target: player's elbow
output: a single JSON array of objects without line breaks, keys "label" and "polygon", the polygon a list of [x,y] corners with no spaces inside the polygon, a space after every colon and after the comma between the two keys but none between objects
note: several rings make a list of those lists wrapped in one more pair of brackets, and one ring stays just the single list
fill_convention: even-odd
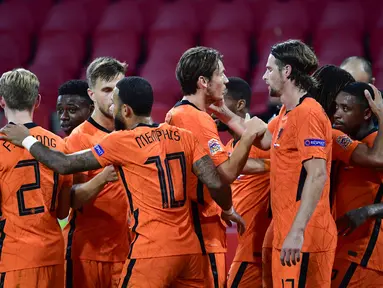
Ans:
[{"label": "player's elbow", "polygon": [[328,177],[327,172],[327,171],[326,167],[325,167],[319,166],[321,167],[316,167],[316,169],[314,169],[313,168],[312,177],[318,184],[325,185],[326,182]]}]

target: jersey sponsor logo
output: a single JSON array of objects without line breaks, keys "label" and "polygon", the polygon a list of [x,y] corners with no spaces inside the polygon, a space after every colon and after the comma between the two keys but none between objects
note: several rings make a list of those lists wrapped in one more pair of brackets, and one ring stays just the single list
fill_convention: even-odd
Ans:
[{"label": "jersey sponsor logo", "polygon": [[305,139],[304,142],[304,146],[308,146],[325,147],[326,145],[326,144],[325,140],[319,139]]},{"label": "jersey sponsor logo", "polygon": [[345,150],[350,146],[352,142],[351,138],[346,135],[341,135],[336,138],[336,143]]},{"label": "jersey sponsor logo", "polygon": [[212,156],[216,154],[217,152],[222,151],[223,151],[223,150],[218,140],[216,139],[212,139],[208,141],[208,145],[210,152],[210,153]]},{"label": "jersey sponsor logo", "polygon": [[103,149],[100,145],[96,145],[95,147],[94,145],[95,152],[96,152],[98,156],[102,156],[104,154],[104,150]]}]

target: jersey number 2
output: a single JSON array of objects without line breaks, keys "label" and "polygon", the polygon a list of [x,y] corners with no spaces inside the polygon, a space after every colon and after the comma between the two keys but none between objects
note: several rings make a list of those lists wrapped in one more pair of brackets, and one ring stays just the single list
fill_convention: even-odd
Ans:
[{"label": "jersey number 2", "polygon": [[[24,196],[24,192],[40,189],[40,172],[39,165],[38,161],[34,160],[23,160],[18,162],[15,168],[28,167],[33,167],[35,176],[35,183],[23,184],[17,192],[17,197],[19,213],[20,216],[32,215],[42,213],[45,211],[44,206],[42,206],[27,208],[25,206]],[[58,187],[59,173],[54,173],[53,177],[54,181],[50,211],[54,211],[56,204],[56,199]],[[39,193],[43,193],[40,190]]]},{"label": "jersey number 2", "polygon": [[[166,184],[166,177],[167,179],[168,185],[170,192],[170,208],[182,207],[185,203],[186,199],[186,163],[185,156],[183,152],[179,152],[177,153],[167,154],[164,163],[165,163],[166,175],[162,164],[161,158],[158,156],[149,157],[145,163],[146,164],[155,164],[158,171],[158,176],[161,190],[162,200],[162,204],[163,208],[169,208],[169,203],[168,190]],[[174,187],[169,162],[173,160],[178,160],[181,168],[182,176],[183,189],[182,194],[182,199],[176,201],[175,192],[180,192],[174,191]]]}]

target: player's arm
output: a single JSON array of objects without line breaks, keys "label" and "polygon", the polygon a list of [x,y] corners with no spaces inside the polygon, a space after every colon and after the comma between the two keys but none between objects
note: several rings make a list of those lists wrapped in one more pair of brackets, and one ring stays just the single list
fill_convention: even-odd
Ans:
[{"label": "player's arm", "polygon": [[242,171],[242,174],[249,175],[259,173],[266,172],[270,171],[270,161],[269,159],[249,158],[248,158],[244,167]]},{"label": "player's arm", "polygon": [[65,176],[64,177],[64,182],[60,191],[58,195],[58,203],[56,211],[56,214],[57,218],[61,220],[66,218],[68,216],[69,212],[71,197],[71,193],[72,179],[72,175],[67,175]]},{"label": "player's arm", "polygon": [[107,183],[117,181],[118,177],[113,166],[106,166],[103,171],[98,174],[93,178],[85,183],[77,184],[73,185],[71,191],[72,194],[70,206],[75,209],[81,208],[85,204],[96,197],[104,188]]}]

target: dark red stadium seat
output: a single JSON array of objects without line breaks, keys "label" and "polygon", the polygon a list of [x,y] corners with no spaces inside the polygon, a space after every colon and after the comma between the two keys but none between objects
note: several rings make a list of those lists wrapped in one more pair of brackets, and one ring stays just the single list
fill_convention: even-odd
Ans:
[{"label": "dark red stadium seat", "polygon": [[220,2],[215,6],[211,16],[206,26],[205,31],[205,35],[209,35],[214,36],[214,33],[224,32],[233,32],[238,34],[242,34],[246,37],[251,35],[255,29],[254,30],[253,24],[252,13],[247,4],[243,2]]},{"label": "dark red stadium seat", "polygon": [[197,11],[196,16],[200,25],[201,28],[205,27],[206,24],[209,20],[215,8],[216,4],[220,2],[220,0],[208,0],[210,1],[202,0],[192,0],[194,1],[186,0],[176,0],[179,2],[187,2],[193,5],[194,6],[194,10]]},{"label": "dark red stadium seat", "polygon": [[235,68],[237,74],[236,76],[244,78],[246,77],[249,69],[250,55],[250,43],[249,38],[245,38],[240,34],[233,32],[229,32],[225,33],[219,33],[214,37],[204,37],[202,44],[208,47],[212,47],[219,50],[224,56],[224,66],[228,68],[231,67]]},{"label": "dark red stadium seat", "polygon": [[68,75],[65,71],[61,70],[59,66],[52,65],[46,66],[41,66],[34,64],[27,69],[34,73],[35,73],[38,78],[40,82],[40,89],[39,91],[42,97],[41,103],[48,109],[55,110],[58,94],[58,88],[65,82],[69,80],[74,78],[73,75]]},{"label": "dark red stadium seat", "polygon": [[88,12],[89,12],[84,4],[80,2],[66,2],[60,3],[52,7],[48,14],[45,22],[42,27],[41,34],[44,37],[55,35],[58,33],[71,33],[78,34],[84,36],[88,33],[91,27],[91,21],[89,21]]},{"label": "dark red stadium seat", "polygon": [[370,0],[363,0],[362,3],[365,21],[365,23],[367,31],[370,31],[374,29],[378,21],[382,18],[383,12],[383,3],[382,1]]},{"label": "dark red stadium seat", "polygon": [[103,36],[95,37],[93,41],[92,54],[91,59],[104,56],[110,56],[115,58],[120,61],[125,62],[129,65],[128,70],[129,74],[133,74],[136,68],[136,64],[139,58],[141,51],[141,38],[136,35],[137,34],[131,33],[131,34],[123,32],[115,32]]},{"label": "dark red stadium seat", "polygon": [[250,111],[253,114],[258,115],[263,113],[267,111],[267,109],[269,98],[269,93],[268,88],[266,83],[262,78],[266,70],[265,65],[266,67],[266,62],[263,64],[262,62],[254,71],[254,72],[252,80],[252,97]]},{"label": "dark red stadium seat", "polygon": [[190,1],[183,1],[179,2],[173,2],[162,5],[158,14],[156,20],[151,27],[149,33],[148,44],[150,48],[157,39],[171,35],[172,36],[177,36],[179,35],[183,37],[187,34],[192,40],[196,37],[200,27],[199,23],[194,7]]},{"label": "dark red stadium seat", "polygon": [[0,48],[1,46],[0,53],[0,75],[5,72],[13,69],[22,66],[21,54],[20,54],[18,45],[10,36],[6,35],[0,35]]},{"label": "dark red stadium seat", "polygon": [[117,32],[121,33],[141,35],[144,30],[144,24],[139,6],[137,2],[129,1],[121,1],[108,6],[101,19],[99,24],[96,29],[94,36],[95,38]]},{"label": "dark red stadium seat", "polygon": [[322,41],[316,41],[314,44],[314,49],[321,65],[329,64],[340,65],[345,58],[352,56],[364,56],[363,44],[360,39],[354,37],[347,34],[337,33],[335,32]]},{"label": "dark red stadium seat", "polygon": [[154,58],[155,60],[146,62],[144,65],[140,75],[151,83],[154,93],[154,99],[156,104],[162,103],[171,107],[179,100],[180,100],[182,95],[181,90],[175,76],[175,67],[174,63],[169,64],[169,62],[163,59]]},{"label": "dark red stadium seat", "polygon": [[372,61],[374,62],[374,66],[375,66],[375,62],[380,62],[382,51],[383,53],[383,41],[382,37],[383,29],[383,10],[381,15],[382,15],[379,19],[375,24],[375,26],[370,33],[370,41],[369,46],[371,54]]},{"label": "dark red stadium seat", "polygon": [[[165,1],[163,0],[139,0],[141,1],[137,1],[143,18],[144,23],[143,21],[145,27],[149,27],[154,23],[156,19],[161,6],[162,6]],[[119,0],[121,1],[125,1],[129,2],[132,1],[136,1],[134,0]]]},{"label": "dark red stadium seat", "polygon": [[154,122],[158,123],[162,123],[166,120],[165,119],[167,112],[173,107],[170,105],[166,105],[161,103],[157,103],[157,99],[153,106],[151,115]]},{"label": "dark red stadium seat", "polygon": [[28,59],[30,54],[30,50],[32,37],[35,31],[35,24],[31,13],[28,9],[27,5],[23,3],[3,3],[0,7],[0,35],[9,35],[16,41],[20,48],[19,52],[20,54],[21,60],[24,64]]},{"label": "dark red stadium seat", "polygon": [[74,75],[77,73],[85,55],[85,39],[78,34],[66,33],[58,33],[58,34],[42,38],[39,43],[34,61],[34,63],[40,66],[44,66],[53,65],[52,67],[59,67],[63,70],[69,73]]}]

